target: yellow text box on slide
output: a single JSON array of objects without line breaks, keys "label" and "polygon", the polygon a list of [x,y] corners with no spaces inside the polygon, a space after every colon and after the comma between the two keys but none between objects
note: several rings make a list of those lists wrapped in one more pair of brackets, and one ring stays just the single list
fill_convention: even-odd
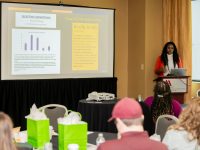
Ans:
[{"label": "yellow text box on slide", "polygon": [[96,23],[73,23],[72,26],[72,70],[76,71],[81,70],[98,70],[98,58],[99,32],[99,25]]}]

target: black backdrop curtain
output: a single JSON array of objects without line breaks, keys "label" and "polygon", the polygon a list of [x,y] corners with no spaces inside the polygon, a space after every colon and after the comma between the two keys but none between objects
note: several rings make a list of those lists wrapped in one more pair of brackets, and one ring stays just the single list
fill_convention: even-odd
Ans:
[{"label": "black backdrop curtain", "polygon": [[35,103],[38,108],[44,105],[53,103],[65,105],[68,109],[77,111],[78,100],[87,98],[88,94],[93,91],[114,93],[116,96],[117,86],[117,78],[87,78],[85,79],[60,79],[38,80],[0,80],[0,97],[1,101],[0,106],[0,111],[3,111],[9,114],[12,118],[15,126],[20,126],[24,129],[26,129],[26,121],[24,117],[30,113],[30,107]]}]

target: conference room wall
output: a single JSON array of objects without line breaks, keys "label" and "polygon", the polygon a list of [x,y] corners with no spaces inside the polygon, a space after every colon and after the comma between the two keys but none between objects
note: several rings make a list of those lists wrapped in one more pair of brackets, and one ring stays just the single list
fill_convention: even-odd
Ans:
[{"label": "conference room wall", "polygon": [[152,82],[152,79],[154,79],[157,77],[154,72],[155,61],[159,55],[160,55],[164,44],[163,40],[162,17],[162,0],[152,0],[150,1],[146,0],[146,27],[145,25],[146,32],[146,36],[145,45],[146,49],[145,54],[145,68],[146,66],[145,75],[145,92],[147,96],[152,95],[153,93],[154,82]]},{"label": "conference room wall", "polygon": [[162,35],[162,0],[130,0],[128,5],[129,13],[128,11],[129,17],[128,19],[129,23],[129,44],[128,51],[129,55],[128,68],[128,95],[131,97],[137,97],[138,94],[141,94],[143,98],[153,94],[153,88],[154,84],[153,79],[157,78],[154,72],[154,67],[156,58],[160,55],[162,48],[163,44]]}]

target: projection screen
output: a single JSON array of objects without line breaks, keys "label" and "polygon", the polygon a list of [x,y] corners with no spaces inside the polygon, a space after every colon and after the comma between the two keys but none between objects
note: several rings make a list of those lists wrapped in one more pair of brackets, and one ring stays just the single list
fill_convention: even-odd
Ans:
[{"label": "projection screen", "polygon": [[85,7],[48,5],[1,2],[1,80],[33,79],[69,78],[83,78],[106,77],[113,77],[114,59],[114,9],[93,8]]}]

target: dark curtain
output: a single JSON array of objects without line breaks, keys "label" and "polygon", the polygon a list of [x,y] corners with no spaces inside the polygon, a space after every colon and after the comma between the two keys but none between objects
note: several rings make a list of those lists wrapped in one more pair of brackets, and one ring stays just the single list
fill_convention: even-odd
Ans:
[{"label": "dark curtain", "polygon": [[29,114],[31,106],[35,103],[38,108],[44,105],[53,103],[65,105],[68,109],[77,111],[78,100],[82,99],[87,98],[89,93],[93,91],[114,93],[116,96],[117,86],[117,78],[87,78],[85,79],[60,79],[38,80],[4,80],[0,81],[0,96],[1,100],[0,107],[0,111],[3,111],[10,115],[13,120],[15,126],[20,126],[24,129],[26,129],[26,121],[25,116]]}]

